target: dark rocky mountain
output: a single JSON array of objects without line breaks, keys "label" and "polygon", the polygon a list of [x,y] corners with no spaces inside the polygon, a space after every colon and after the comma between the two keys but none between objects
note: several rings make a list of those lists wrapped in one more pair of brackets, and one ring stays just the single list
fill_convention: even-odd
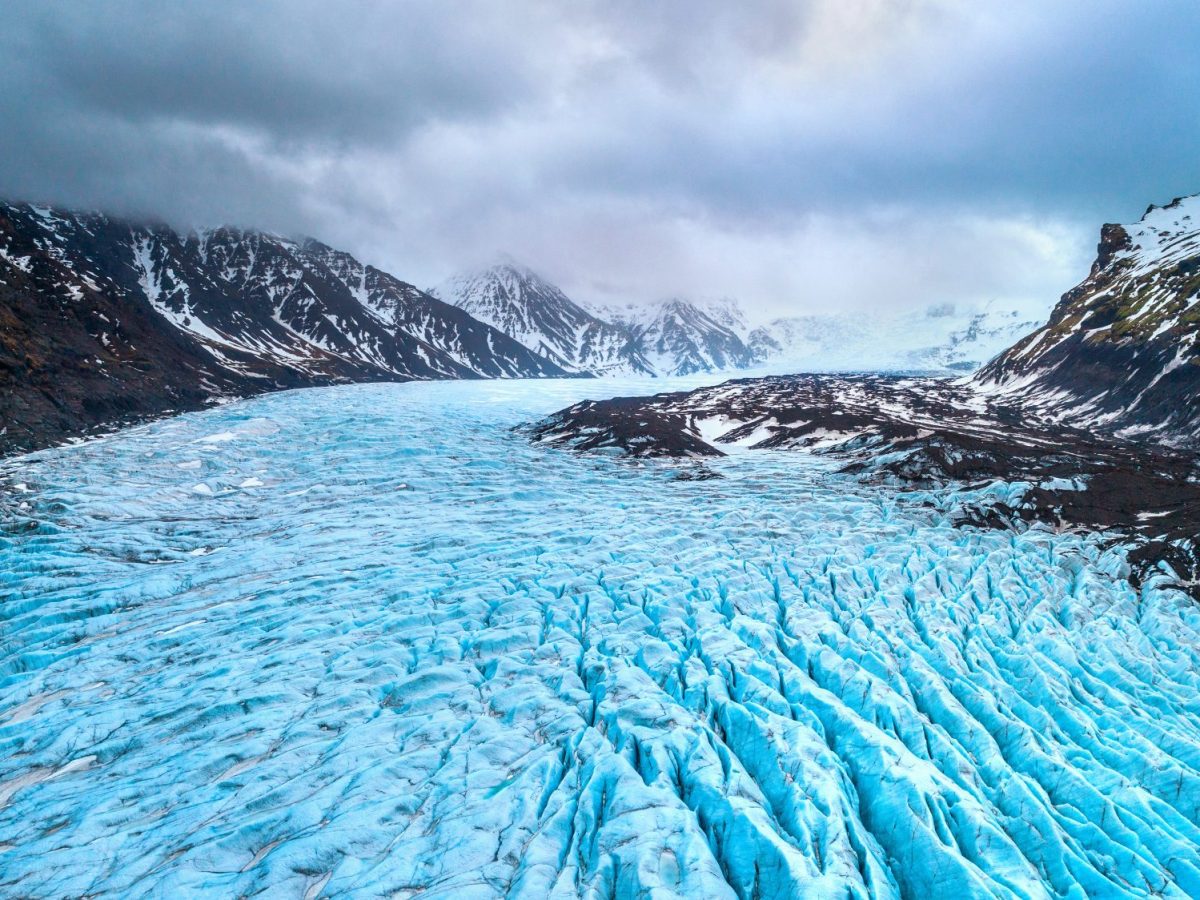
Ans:
[{"label": "dark rocky mountain", "polygon": [[511,263],[505,263],[474,273],[455,276],[429,292],[499,330],[568,371],[601,375],[618,374],[654,374],[654,370],[644,355],[635,335],[628,329],[601,319],[570,299],[557,287],[527,268]]},{"label": "dark rocky mountain", "polygon": [[1062,296],[1046,324],[984,367],[975,378],[978,388],[1004,394],[1033,414],[1082,426],[1177,443],[1188,443],[1200,434],[1200,305],[1200,196],[1177,199],[1164,208],[1151,206],[1139,222],[1130,226],[1103,225],[1097,257],[1086,280]]},{"label": "dark rocky mountain", "polygon": [[391,276],[315,241],[296,241],[254,231],[226,228],[182,235],[161,224],[128,222],[102,215],[18,204],[0,204],[0,417],[0,452],[41,447],[96,427],[173,410],[195,408],[215,398],[338,382],[452,378],[559,376],[564,370],[501,332]]}]

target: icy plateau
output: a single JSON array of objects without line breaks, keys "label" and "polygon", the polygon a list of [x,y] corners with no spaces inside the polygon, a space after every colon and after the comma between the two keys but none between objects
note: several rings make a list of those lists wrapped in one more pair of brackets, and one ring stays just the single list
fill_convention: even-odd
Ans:
[{"label": "icy plateau", "polygon": [[[807,453],[734,453],[704,464],[721,478],[688,479],[689,464],[585,456],[534,445],[512,428],[596,393],[596,383],[568,381],[367,384],[279,393],[143,426],[97,441],[6,461],[0,475],[0,895],[7,897],[576,897],[1200,897],[1200,607],[1162,580],[1131,588],[1122,552],[1085,533],[984,530],[950,524],[959,503],[1008,499],[1021,485],[900,493],[834,472],[832,463]],[[608,383],[608,393],[646,393],[648,382]]]}]

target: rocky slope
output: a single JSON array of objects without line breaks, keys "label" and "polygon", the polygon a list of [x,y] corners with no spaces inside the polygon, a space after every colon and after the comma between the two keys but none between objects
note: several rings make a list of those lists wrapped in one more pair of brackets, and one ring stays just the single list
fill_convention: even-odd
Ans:
[{"label": "rocky slope", "polygon": [[1096,260],[1086,280],[1063,295],[1047,323],[985,367],[975,379],[979,388],[1007,395],[1033,413],[1087,427],[1187,444],[1200,433],[1200,350],[1197,346],[1200,320],[1200,196],[1178,199],[1165,207],[1150,207],[1139,222],[1128,226],[1109,224],[1103,227]]},{"label": "rocky slope", "polygon": [[164,225],[127,222],[102,215],[16,204],[0,204],[0,421],[0,452],[33,449],[104,425],[176,409],[193,408],[218,397],[337,382],[446,378],[554,376],[564,371],[501,332],[387,274],[315,241],[295,241],[257,232],[226,228],[183,235]]},{"label": "rocky slope", "polygon": [[529,349],[568,371],[602,375],[621,374],[656,374],[637,340],[628,329],[601,319],[570,299],[557,287],[527,268],[511,263],[504,263],[475,273],[459,275],[430,290],[430,294],[440,298],[510,336]]}]

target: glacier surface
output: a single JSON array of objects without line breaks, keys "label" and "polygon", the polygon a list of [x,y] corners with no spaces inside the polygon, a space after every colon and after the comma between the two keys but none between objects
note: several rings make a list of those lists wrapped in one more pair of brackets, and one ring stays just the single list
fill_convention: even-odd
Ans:
[{"label": "glacier surface", "polygon": [[[1091,534],[966,530],[949,524],[961,492],[901,494],[834,473],[828,462],[804,454],[742,453],[704,463],[719,478],[681,479],[684,469],[533,447],[513,427],[596,392],[595,382],[362,385],[269,395],[7,463],[0,473],[0,896],[572,897],[1186,897],[1200,892],[1200,612],[1190,598],[1154,582],[1132,589],[1122,554]],[[1019,488],[1001,483],[971,495],[976,503]]]}]

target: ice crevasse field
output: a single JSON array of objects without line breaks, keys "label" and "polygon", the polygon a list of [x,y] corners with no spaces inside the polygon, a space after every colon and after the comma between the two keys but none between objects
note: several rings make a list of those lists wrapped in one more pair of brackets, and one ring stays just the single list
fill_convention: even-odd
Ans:
[{"label": "ice crevasse field", "polygon": [[706,464],[723,478],[683,481],[680,468],[534,447],[513,427],[587,396],[661,390],[663,385],[564,381],[367,385],[278,394],[142,426],[102,440],[8,462],[0,473],[0,897],[550,897],[1095,897],[1200,896],[1200,614],[1193,600],[1160,584],[1130,587],[1121,553],[1091,535],[954,528],[950,492],[903,494],[837,474],[829,461],[799,453],[745,452]]}]

